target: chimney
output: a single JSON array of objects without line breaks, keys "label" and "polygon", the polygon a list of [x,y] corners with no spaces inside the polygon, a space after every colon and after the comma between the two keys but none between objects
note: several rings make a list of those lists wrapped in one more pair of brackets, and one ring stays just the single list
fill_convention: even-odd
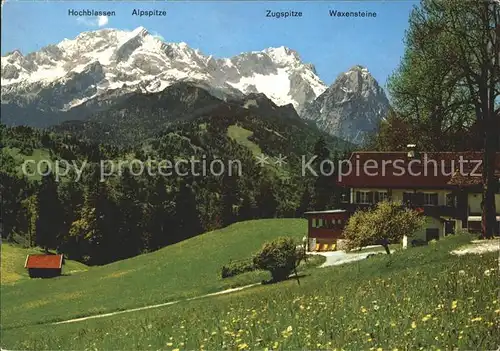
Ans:
[{"label": "chimney", "polygon": [[407,144],[407,155],[408,159],[411,159],[415,158],[416,154],[416,145],[414,144]]}]

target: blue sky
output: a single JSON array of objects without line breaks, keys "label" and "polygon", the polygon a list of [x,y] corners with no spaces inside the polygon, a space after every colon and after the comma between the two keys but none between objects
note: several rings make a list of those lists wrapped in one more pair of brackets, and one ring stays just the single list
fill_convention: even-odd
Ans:
[{"label": "blue sky", "polygon": [[[380,83],[384,84],[389,74],[397,67],[404,50],[403,39],[411,9],[418,2],[410,1],[385,1],[287,2],[283,1],[267,2],[220,1],[184,2],[35,2],[10,1],[3,5],[1,55],[18,48],[24,54],[37,50],[46,45],[56,43],[66,38],[75,38],[80,32],[102,28],[114,28],[130,30],[142,25],[152,33],[160,35],[168,42],[185,42],[192,47],[200,49],[203,53],[217,57],[228,57],[247,51],[261,50],[271,46],[286,46],[298,51],[303,61],[313,63],[321,79],[329,86],[339,74],[356,64],[366,65]],[[68,9],[116,10],[116,16],[101,21],[100,26],[95,18],[79,18],[68,15]],[[343,11],[376,11],[377,18],[333,18],[328,15],[329,9]],[[264,17],[267,9],[275,11],[302,11],[302,18],[274,19]],[[143,10],[158,9],[167,11],[167,17],[145,17],[131,16],[134,8]]]}]

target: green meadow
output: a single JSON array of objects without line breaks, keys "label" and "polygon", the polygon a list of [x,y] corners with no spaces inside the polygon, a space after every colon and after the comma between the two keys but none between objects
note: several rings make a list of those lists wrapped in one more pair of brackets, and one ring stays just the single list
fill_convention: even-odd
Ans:
[{"label": "green meadow", "polygon": [[[243,285],[259,282],[269,278],[268,273],[260,271],[250,272],[230,278],[222,279],[220,273],[222,266],[233,260],[247,259],[259,249],[263,243],[279,236],[289,236],[299,239],[306,235],[307,223],[302,219],[270,219],[241,222],[222,229],[200,235],[151,253],[99,267],[93,267],[86,272],[49,279],[30,279],[14,285],[2,285],[1,290],[2,312],[2,328],[6,329],[33,324],[50,322],[160,303],[197,296]],[[16,269],[22,270],[18,262]]]},{"label": "green meadow", "polygon": [[239,144],[243,146],[248,148],[254,156],[262,155],[262,151],[259,146],[247,138],[252,137],[253,132],[242,127],[237,125],[232,125],[228,127],[227,134],[230,138],[234,140]]},{"label": "green meadow", "polygon": [[[498,275],[498,253],[457,256],[450,254],[452,250],[469,243],[472,237],[465,234],[449,237],[427,246],[396,251],[393,255],[378,255],[362,261],[333,267],[306,269],[300,275],[300,285],[295,278],[281,283],[258,285],[232,294],[208,297],[158,308],[65,324],[52,325],[47,322],[84,315],[192,296],[258,281],[268,276],[263,272],[252,272],[224,282],[218,276],[218,266],[232,258],[250,254],[274,233],[302,236],[305,229],[305,222],[300,220],[265,220],[239,223],[225,229],[203,235],[153,253],[50,281],[25,281],[2,292],[2,347],[9,349],[45,350],[136,350],[278,350],[303,349],[326,350],[400,350],[495,349],[499,342],[500,313]],[[177,279],[157,280],[168,273]],[[70,294],[76,294],[71,298],[63,299]]]},{"label": "green meadow", "polygon": [[[36,149],[32,150],[31,154],[23,154],[19,148],[9,148],[5,148],[5,152],[14,158],[14,160],[18,166],[18,175],[20,176],[24,175],[21,167],[25,161],[31,161],[26,166],[26,170],[29,174],[28,179],[33,180],[40,181],[42,177],[38,171],[36,166],[40,161],[45,160],[49,162],[51,169],[55,169],[56,165],[50,154],[49,149]],[[43,172],[46,170],[42,167],[41,171]],[[45,167],[46,163],[41,166]]]},{"label": "green meadow", "polygon": [[[28,249],[4,243],[1,246],[1,282],[2,286],[25,281],[30,279],[26,269],[23,267],[28,254],[42,254],[43,252],[41,249],[33,248]],[[65,276],[74,274],[85,271],[89,268],[85,264],[75,261],[69,260],[65,260],[65,264],[63,266],[62,274]]]}]

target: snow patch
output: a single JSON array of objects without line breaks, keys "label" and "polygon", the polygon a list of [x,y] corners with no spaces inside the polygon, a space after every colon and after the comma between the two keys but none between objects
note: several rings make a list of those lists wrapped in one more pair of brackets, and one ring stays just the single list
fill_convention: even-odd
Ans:
[{"label": "snow patch", "polygon": [[254,74],[251,76],[241,78],[238,83],[227,83],[244,93],[252,93],[251,89],[252,87],[265,95],[278,105],[285,105],[291,102],[295,107],[299,104],[289,96],[290,88],[290,80],[285,68],[279,68],[277,74],[271,75]]}]

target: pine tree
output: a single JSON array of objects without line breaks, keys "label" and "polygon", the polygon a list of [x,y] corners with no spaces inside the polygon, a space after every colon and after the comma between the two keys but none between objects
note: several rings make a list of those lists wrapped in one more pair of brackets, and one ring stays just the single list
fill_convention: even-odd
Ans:
[{"label": "pine tree", "polygon": [[70,235],[70,230],[73,223],[79,218],[84,202],[84,190],[81,183],[77,183],[74,179],[70,179],[69,181],[60,185],[59,190],[59,195],[63,211],[63,218],[62,229],[57,240],[60,246],[61,251],[68,255],[69,258],[80,258],[79,249],[76,239],[77,238]]},{"label": "pine tree", "polygon": [[118,225],[120,254],[122,258],[134,256],[142,252],[144,241],[142,237],[143,229],[144,225],[143,220],[143,212],[139,196],[139,185],[135,178],[131,175],[129,170],[125,169],[120,179],[119,188],[120,192],[117,204],[120,212]]},{"label": "pine tree", "polygon": [[237,221],[237,217],[235,208],[239,203],[239,188],[237,180],[235,176],[224,175],[222,179],[221,201],[222,205],[222,222],[223,226],[227,226]]},{"label": "pine tree", "polygon": [[258,208],[257,211],[259,215],[259,218],[272,218],[276,217],[277,210],[278,206],[278,201],[276,198],[276,191],[274,188],[274,184],[270,180],[264,179],[261,184],[258,195],[256,200]]},{"label": "pine tree", "polygon": [[314,168],[317,176],[314,182],[314,210],[326,210],[331,205],[334,194],[333,195],[334,173],[331,167],[335,167],[335,164],[332,165],[332,161],[330,158],[330,152],[327,147],[325,140],[321,137],[314,146],[314,153],[317,157],[314,162]]},{"label": "pine tree", "polygon": [[238,220],[240,221],[244,221],[254,219],[256,215],[256,206],[255,202],[251,197],[249,194],[243,196],[243,199],[240,207],[238,211]]},{"label": "pine tree", "polygon": [[42,178],[37,197],[37,212],[38,214],[36,222],[36,243],[47,251],[51,248],[55,248],[58,246],[57,239],[62,228],[63,220],[63,209],[58,195],[57,186],[54,176],[52,172]]},{"label": "pine tree", "polygon": [[164,246],[172,242],[174,222],[174,209],[173,202],[167,192],[167,185],[163,177],[157,177],[153,183],[153,188],[148,197],[148,203],[149,211],[147,228],[150,236],[149,241],[147,246],[149,250],[155,250]]},{"label": "pine tree", "polygon": [[303,192],[301,197],[299,206],[297,209],[296,213],[296,217],[302,217],[304,213],[311,209],[310,207],[312,202],[311,193],[309,189],[309,186],[306,185]]},{"label": "pine tree", "polygon": [[202,232],[202,228],[200,220],[199,212],[197,208],[197,204],[196,197],[192,188],[192,182],[190,186],[187,181],[183,178],[180,182],[178,191],[175,198],[175,205],[176,229],[174,235],[173,242],[177,242],[194,236],[199,234]]}]

